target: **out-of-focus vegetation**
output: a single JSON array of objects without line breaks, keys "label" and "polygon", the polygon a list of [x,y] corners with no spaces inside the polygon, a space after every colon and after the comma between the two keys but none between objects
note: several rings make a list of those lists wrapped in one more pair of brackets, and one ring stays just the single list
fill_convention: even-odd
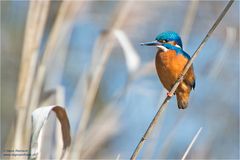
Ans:
[{"label": "out-of-focus vegetation", "polygon": [[[183,39],[184,50],[191,56],[226,4],[224,1],[150,1],[115,1],[70,1],[65,2],[57,1],[53,2],[1,1],[1,149],[24,149],[28,147],[31,125],[30,116],[32,111],[38,106],[58,104],[66,107],[71,126],[72,143],[67,158],[112,158],[129,158],[135,147],[161,103],[166,93],[159,81],[153,65],[156,49],[147,47],[141,47],[139,42],[153,40],[158,33],[169,30],[178,32]],[[178,159],[182,157],[197,130],[202,127],[202,131],[187,158],[216,159],[239,159],[239,2],[236,1],[213,34],[199,56],[194,63],[194,67],[197,79],[195,91],[191,95],[189,107],[185,110],[177,110],[175,97],[170,103],[150,139],[147,140],[139,157],[146,158]],[[41,148],[41,158],[50,158],[59,157],[59,148],[62,144],[59,140],[59,129],[53,116],[45,128],[43,136],[45,141]]]}]

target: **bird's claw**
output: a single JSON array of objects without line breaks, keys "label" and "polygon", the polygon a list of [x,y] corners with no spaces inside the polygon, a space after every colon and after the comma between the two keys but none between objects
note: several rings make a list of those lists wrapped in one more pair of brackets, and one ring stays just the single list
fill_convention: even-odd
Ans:
[{"label": "bird's claw", "polygon": [[168,92],[167,95],[168,97],[172,97],[174,95],[172,93]]}]

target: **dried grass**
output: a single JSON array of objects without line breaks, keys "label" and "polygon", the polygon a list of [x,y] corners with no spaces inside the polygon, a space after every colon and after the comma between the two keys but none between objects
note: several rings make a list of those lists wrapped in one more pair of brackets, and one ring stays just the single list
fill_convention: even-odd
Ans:
[{"label": "dried grass", "polygon": [[[99,86],[106,64],[111,54],[112,49],[114,45],[113,41],[112,30],[117,29],[118,29],[122,26],[124,21],[127,17],[127,15],[133,2],[129,1],[125,2],[122,2],[122,5],[118,9],[115,14],[106,32],[104,32],[104,33],[100,39],[105,41],[101,43],[105,45],[101,51],[102,53],[98,60],[93,60],[93,62],[98,62],[93,69],[92,67],[91,67],[93,71],[91,74],[91,78],[87,93],[85,97],[84,107],[83,111],[79,125],[76,137],[80,143],[75,143],[73,144],[72,157],[76,157],[78,155],[74,155],[74,153],[79,153],[81,158],[81,152],[83,144],[82,145],[81,140],[85,138],[85,133],[84,133],[89,121],[90,115],[94,102]],[[96,51],[93,55],[97,54]],[[93,57],[93,58],[97,58],[98,56],[97,57]]]}]

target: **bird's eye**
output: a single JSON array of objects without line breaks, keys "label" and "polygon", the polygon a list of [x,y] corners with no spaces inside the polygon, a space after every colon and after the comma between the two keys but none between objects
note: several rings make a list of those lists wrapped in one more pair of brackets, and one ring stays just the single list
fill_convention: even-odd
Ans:
[{"label": "bird's eye", "polygon": [[161,40],[162,43],[167,43],[167,40]]}]

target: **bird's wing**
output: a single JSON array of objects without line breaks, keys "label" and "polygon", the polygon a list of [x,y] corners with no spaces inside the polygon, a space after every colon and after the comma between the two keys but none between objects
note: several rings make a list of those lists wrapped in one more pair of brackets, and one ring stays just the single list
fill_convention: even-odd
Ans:
[{"label": "bird's wing", "polygon": [[[190,88],[195,89],[195,76],[193,66],[192,64],[188,71],[184,79],[184,81]],[[183,50],[181,49],[180,48],[177,52],[181,54],[186,58],[187,58],[189,61],[191,57]]]},{"label": "bird's wing", "polygon": [[190,88],[195,89],[195,84],[196,84],[195,80],[195,76],[193,66],[193,64],[189,69],[183,81],[183,82],[187,84]]}]

